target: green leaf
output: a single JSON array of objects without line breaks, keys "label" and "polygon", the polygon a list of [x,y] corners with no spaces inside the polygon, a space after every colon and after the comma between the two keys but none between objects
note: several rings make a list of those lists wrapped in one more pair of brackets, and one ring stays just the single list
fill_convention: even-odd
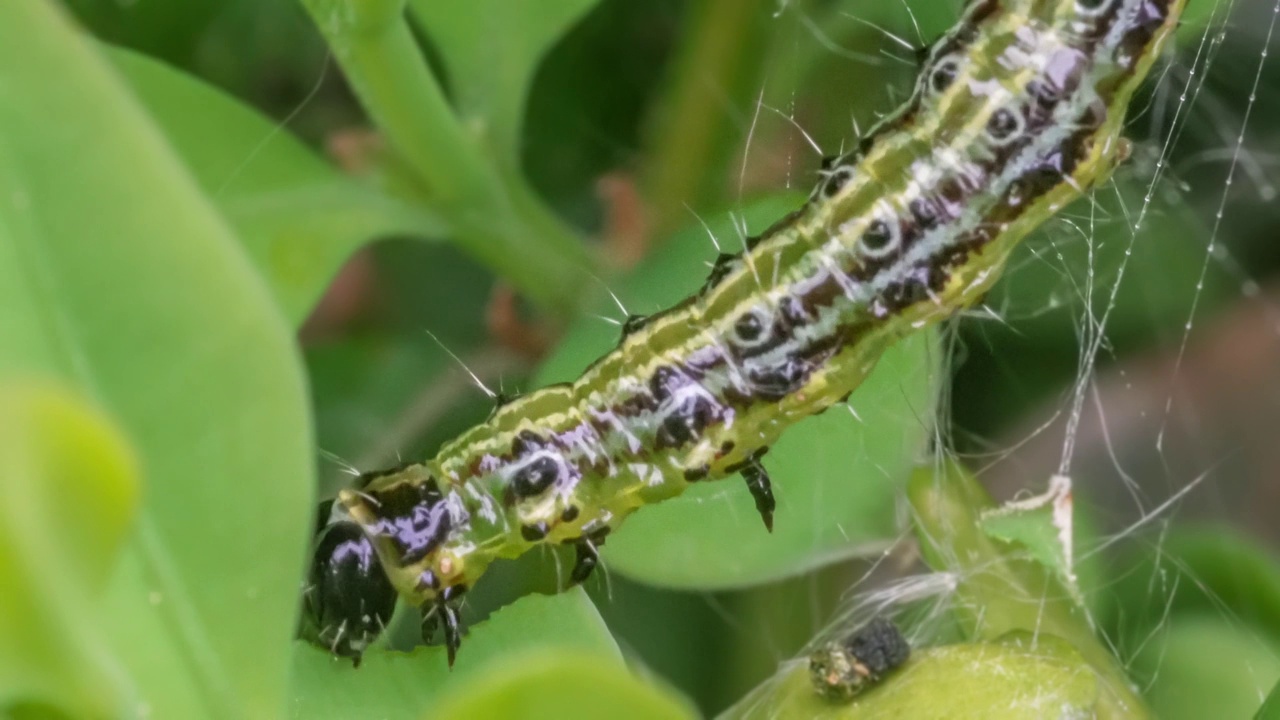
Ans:
[{"label": "green leaf", "polygon": [[108,621],[99,626],[133,687],[123,686],[134,714],[182,718],[277,716],[282,707],[299,580],[311,516],[312,463],[306,393],[290,331],[235,238],[94,46],[66,22],[52,2],[0,3],[0,378],[51,375],[84,394],[113,416],[138,453],[145,480],[141,512],[99,605]]},{"label": "green leaf", "polygon": [[302,642],[295,643],[291,717],[309,719],[375,717],[390,719],[423,717],[428,709],[436,708],[445,690],[473,680],[484,685],[495,683],[501,678],[492,670],[513,654],[551,649],[568,649],[591,656],[595,665],[603,667],[622,667],[616,644],[585,593],[579,588],[553,596],[528,596],[479,623],[466,636],[453,671],[448,670],[443,647],[421,647],[409,653],[371,649],[357,670],[347,661]]},{"label": "green leaf", "polygon": [[912,477],[907,489],[917,538],[923,557],[932,569],[957,575],[953,615],[967,638],[988,640],[1006,636],[1009,632],[1048,633],[1069,642],[1093,667],[1103,684],[1103,717],[1142,718],[1147,714],[1118,661],[1095,636],[1093,626],[1073,592],[1063,586],[1057,573],[1038,562],[1021,544],[1002,542],[985,533],[982,518],[995,509],[994,502],[977,480],[958,463],[948,462],[938,467],[923,467]]},{"label": "green leaf", "polygon": [[[799,574],[839,558],[880,548],[896,534],[894,500],[926,438],[932,423],[938,353],[931,334],[919,334],[889,350],[874,372],[849,400],[856,415],[839,406],[788,431],[765,458],[778,504],[773,533],[767,532],[741,479],[735,477],[695,486],[683,495],[638,512],[607,543],[603,552],[609,568],[652,584],[703,589],[742,586]],[[716,251],[700,225],[673,238],[614,290],[630,312],[645,314],[667,307],[699,286]],[[537,385],[572,379],[590,362],[617,343],[618,328],[591,316],[574,327],[537,376]],[[755,203],[741,214],[755,232],[795,208],[798,199],[788,196]],[[711,219],[709,228],[726,248],[740,242],[728,215]]]},{"label": "green leaf", "polygon": [[62,389],[40,383],[0,384],[0,492],[6,500],[0,504],[0,586],[7,588],[0,596],[0,714],[13,703],[45,701],[73,715],[120,715],[124,709],[114,667],[98,627],[111,621],[95,605],[120,551],[124,535],[137,510],[138,494],[137,463],[127,442],[105,418]]},{"label": "green leaf", "polygon": [[[1107,318],[1107,339],[1122,349],[1180,338],[1196,297],[1202,313],[1218,303],[1238,297],[1238,282],[1217,265],[1204,269],[1204,239],[1210,233],[1198,216],[1185,206],[1169,207],[1156,198],[1144,217],[1139,237],[1134,238],[1131,226],[1148,190],[1140,171],[1122,168],[1116,191],[1095,193],[1089,201],[1075,204],[1080,214],[1053,220],[1015,250],[1005,278],[994,288],[985,304],[994,308],[1007,308],[1017,314],[1003,313],[1008,328],[992,322],[983,330],[999,337],[1017,335],[1021,352],[1032,342],[1048,348],[1077,349],[1079,328],[1087,300],[1096,318],[1109,309],[1113,290],[1118,294]],[[1075,371],[1074,355],[1065,362]],[[1204,270],[1203,288],[1196,289]]]},{"label": "green leaf", "polygon": [[520,165],[520,136],[528,90],[540,61],[546,53],[599,0],[540,0],[536,2],[501,0],[475,0],[465,3],[449,3],[432,0],[410,0],[409,6],[443,56],[462,120],[481,136],[504,164],[514,168]]},{"label": "green leaf", "polygon": [[1255,720],[1280,720],[1280,681],[1272,689],[1261,707],[1255,716]]},{"label": "green leaf", "polygon": [[1110,625],[1117,631],[1124,630],[1124,641],[1136,646],[1148,636],[1155,625],[1171,614],[1229,611],[1232,616],[1249,624],[1274,647],[1280,648],[1280,565],[1269,551],[1227,525],[1177,528],[1164,537],[1157,548],[1143,550],[1139,558],[1115,574],[1117,580],[1108,590],[1107,596],[1112,599]]},{"label": "green leaf", "polygon": [[652,718],[695,718],[700,717],[689,702],[665,688],[642,682],[621,665],[603,665],[596,658],[576,652],[542,651],[520,654],[495,664],[484,677],[475,679],[444,697],[439,706],[419,716],[426,720],[435,718],[465,720],[472,718],[536,719],[554,717],[569,720],[576,718],[589,719],[606,717],[617,720],[648,720]]},{"label": "green leaf", "polygon": [[448,234],[447,225],[434,214],[339,173],[281,126],[211,86],[150,58],[122,49],[110,49],[109,57],[209,198],[217,204],[244,243],[252,259],[294,326],[301,324],[343,262],[360,246],[381,236],[439,237]]},{"label": "green leaf", "polygon": [[998,641],[916,649],[908,663],[846,705],[827,701],[816,693],[810,681],[806,662],[789,663],[773,678],[722,715],[722,719],[888,720],[907,717],[916,720],[1008,720],[1052,718],[1095,717],[1100,695],[1098,681],[1092,669],[1069,644],[1050,635],[1013,635]]},{"label": "green leaf", "polygon": [[1265,694],[1280,678],[1280,648],[1261,637],[1249,627],[1218,612],[1173,615],[1145,644],[1141,653],[1130,662],[1136,678],[1149,678],[1149,685],[1144,693],[1156,716],[1164,720],[1198,720],[1204,718],[1249,718],[1257,712]]},{"label": "green leaf", "polygon": [[1227,526],[1179,527],[1162,537],[1158,547],[1144,549],[1135,562],[1126,563],[1114,571],[1115,582],[1108,586],[1105,597],[1111,601],[1105,621],[1121,652],[1135,655],[1130,664],[1135,677],[1148,679],[1150,701],[1162,718],[1223,717],[1248,717],[1257,709],[1260,699],[1280,675],[1280,566],[1269,551]]},{"label": "green leaf", "polygon": [[1005,543],[1017,543],[1041,566],[1051,572],[1062,588],[1070,592],[1076,603],[1083,604],[1073,568],[1074,516],[1070,480],[1064,476],[1055,476],[1050,480],[1049,489],[1040,496],[1010,502],[982,514],[979,521],[983,532],[993,539]]},{"label": "green leaf", "polygon": [[[1069,576],[1069,568],[1066,563],[1066,555],[1057,528],[1053,525],[1052,508],[1046,505],[1024,511],[1020,510],[985,515],[980,522],[984,532],[992,538],[1004,542],[1021,544],[1035,561],[1053,572],[1064,585]],[[1006,508],[996,508],[997,512]]]}]

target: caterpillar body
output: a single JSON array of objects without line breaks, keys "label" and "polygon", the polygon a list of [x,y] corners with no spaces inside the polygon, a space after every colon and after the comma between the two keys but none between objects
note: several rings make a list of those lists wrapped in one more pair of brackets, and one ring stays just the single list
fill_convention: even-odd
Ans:
[{"label": "caterpillar body", "polygon": [[423,609],[427,633],[442,626],[451,663],[460,641],[456,602],[495,559],[516,557],[541,543],[573,544],[578,558],[570,579],[579,583],[591,573],[604,537],[639,507],[678,495],[693,483],[742,473],[767,528],[772,525],[773,495],[760,457],[788,426],[844,400],[860,383],[896,338],[955,314],[981,297],[997,278],[1011,249],[1036,226],[1104,179],[1129,153],[1121,132],[1129,100],[1168,39],[1186,0],[970,0],[957,25],[932,46],[911,98],[860,141],[855,152],[825,161],[819,182],[806,204],[748,242],[742,253],[720,255],[702,289],[661,314],[628,320],[620,343],[571,383],[543,388],[499,407],[489,419],[446,444],[429,460],[362,476],[331,503],[314,557],[303,613],[308,636],[339,654],[358,658],[389,617],[397,595]]}]

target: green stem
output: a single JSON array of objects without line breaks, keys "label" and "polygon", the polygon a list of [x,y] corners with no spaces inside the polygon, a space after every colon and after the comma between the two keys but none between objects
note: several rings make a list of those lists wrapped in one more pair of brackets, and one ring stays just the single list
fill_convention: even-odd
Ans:
[{"label": "green stem", "polygon": [[954,613],[961,628],[971,640],[993,640],[1012,631],[1054,635],[1072,644],[1098,674],[1105,691],[1099,707],[1099,717],[1132,719],[1149,717],[1148,711],[1116,659],[1098,639],[1084,609],[1077,605],[1054,575],[1013,544],[996,542],[981,530],[981,514],[996,505],[974,477],[954,462],[939,468],[924,468],[916,472],[908,487],[917,538],[926,562],[935,569],[956,573],[958,580]]},{"label": "green stem", "polygon": [[425,186],[432,207],[451,221],[456,242],[549,312],[564,317],[572,314],[581,296],[583,273],[591,265],[585,248],[576,233],[552,214],[517,172],[502,172],[485,156],[476,137],[463,126],[425,62],[405,16],[403,0],[302,0],[325,37],[359,100],[392,147]]},{"label": "green stem", "polygon": [[645,188],[655,236],[660,238],[689,220],[686,207],[703,207],[718,195],[716,184],[721,178],[716,171],[732,146],[740,120],[727,106],[738,106],[746,89],[754,85],[766,53],[762,51],[766,22],[776,5],[775,0],[703,0],[689,9],[691,16],[669,73],[670,80],[653,120]]}]

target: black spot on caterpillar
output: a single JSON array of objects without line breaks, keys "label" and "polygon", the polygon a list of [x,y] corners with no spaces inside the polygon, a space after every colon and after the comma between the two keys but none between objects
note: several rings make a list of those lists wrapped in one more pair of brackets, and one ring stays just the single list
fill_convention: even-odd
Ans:
[{"label": "black spot on caterpillar", "polygon": [[742,255],[721,255],[702,289],[667,310],[629,324],[617,347],[596,361],[575,382],[547,387],[500,406],[489,420],[460,435],[428,460],[366,477],[338,495],[329,530],[350,543],[352,526],[368,541],[385,576],[336,553],[339,544],[319,544],[314,568],[337,567],[341,572],[312,571],[313,597],[343,601],[308,605],[309,621],[335,652],[358,656],[377,628],[361,625],[364,610],[348,600],[367,591],[379,609],[384,581],[431,619],[426,629],[442,628],[452,658],[460,640],[455,604],[496,559],[518,556],[537,544],[570,544],[579,552],[572,579],[580,583],[598,562],[597,545],[638,507],[678,495],[691,484],[743,472],[766,526],[772,522],[772,485],[757,460],[788,427],[835,404],[856,388],[889,341],[946,318],[981,298],[998,277],[1010,250],[1038,225],[1107,177],[1128,152],[1120,134],[1129,101],[1175,24],[1185,0],[982,0],[970,3],[956,27],[933,45],[911,99],[862,138],[855,153],[828,161],[807,203],[747,242]]}]

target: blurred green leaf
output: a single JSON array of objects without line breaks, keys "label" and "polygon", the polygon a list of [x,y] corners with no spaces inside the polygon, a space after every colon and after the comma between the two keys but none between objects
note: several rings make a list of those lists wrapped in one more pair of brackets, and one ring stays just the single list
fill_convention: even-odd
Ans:
[{"label": "blurred green leaf", "polygon": [[209,198],[219,206],[242,240],[291,322],[300,325],[343,262],[359,247],[380,236],[440,237],[448,233],[446,224],[433,213],[390,196],[369,185],[344,176],[291,135],[288,130],[213,87],[147,57],[122,49],[111,49],[109,56]]},{"label": "blurred green leaf", "polygon": [[132,2],[103,2],[99,0],[63,0],[68,10],[98,38],[111,42],[129,46],[173,62],[185,61],[197,54],[209,24],[231,3],[244,0],[185,0],[181,3]]},{"label": "blurred green leaf", "polygon": [[1189,47],[1193,47],[1201,42],[1205,33],[1210,30],[1209,26],[1212,21],[1220,23],[1225,22],[1226,16],[1234,7],[1234,3],[1227,0],[1196,0],[1187,2],[1178,28],[1177,41]]},{"label": "blurred green leaf", "polygon": [[[315,408],[318,448],[366,472],[378,467],[365,465],[371,455],[374,463],[394,464],[396,453],[413,459],[417,446],[390,445],[391,455],[373,449],[386,445],[390,436],[400,434],[395,426],[397,418],[422,394],[450,370],[450,358],[433,356],[419,344],[399,337],[372,336],[348,339],[342,342],[309,348],[306,357],[310,378],[317,397]],[[352,480],[345,467],[322,467],[322,477],[340,477],[344,486]],[[474,386],[461,385],[463,393]]]},{"label": "blurred green leaf", "polygon": [[583,720],[607,717],[616,720],[648,720],[654,718],[695,718],[700,717],[687,701],[665,688],[641,681],[620,664],[603,664],[597,659],[579,652],[542,651],[518,654],[496,663],[485,676],[472,679],[443,698],[439,706],[419,716],[425,720],[439,718],[462,720],[474,718],[536,719],[553,717],[568,720],[579,718]]},{"label": "blurred green leaf", "polygon": [[1117,636],[1121,648],[1141,646],[1160,623],[1177,614],[1200,614],[1226,611],[1239,622],[1250,624],[1255,632],[1280,654],[1280,566],[1272,552],[1225,525],[1178,527],[1162,537],[1158,547],[1143,549],[1140,555],[1113,572],[1116,579],[1106,594],[1111,601],[1106,623]]},{"label": "blurred green leaf", "polygon": [[1280,678],[1280,649],[1244,625],[1218,613],[1170,615],[1130,663],[1136,678],[1149,678],[1144,694],[1156,715],[1163,720],[1200,720],[1206,718],[1249,718],[1257,712],[1265,694]]},{"label": "blurred green leaf", "polygon": [[[1077,376],[1081,344],[1092,342],[1092,327],[1107,314],[1102,356],[1120,356],[1143,348],[1180,343],[1195,302],[1199,319],[1238,296],[1238,283],[1219,262],[1205,266],[1208,231],[1190,206],[1173,206],[1161,196],[1153,197],[1136,238],[1130,228],[1144,204],[1147,191],[1141,162],[1148,158],[1140,153],[1120,171],[1114,188],[1075,203],[1014,250],[1008,269],[984,302],[998,320],[983,320],[980,315],[961,325],[962,343],[973,354],[960,366],[953,396],[957,424],[980,434],[1003,432],[1010,419],[1021,417],[1039,404],[1051,402]],[[1206,271],[1203,288],[1198,289],[1202,270]]]},{"label": "blurred green leaf", "polygon": [[1135,677],[1146,680],[1148,697],[1161,718],[1247,717],[1256,711],[1263,695],[1280,677],[1280,565],[1270,552],[1227,526],[1177,527],[1162,537],[1158,546],[1144,549],[1137,559],[1112,570],[1115,579],[1104,594],[1110,603],[1103,618],[1122,654],[1134,654],[1129,664]]},{"label": "blurred green leaf", "polygon": [[[938,352],[931,334],[921,333],[890,349],[866,382],[849,399],[854,413],[838,406],[788,432],[765,457],[778,503],[773,533],[766,532],[743,481],[737,477],[694,486],[683,495],[637,513],[619,533],[611,536],[603,551],[609,568],[652,584],[705,589],[748,585],[799,574],[849,555],[878,550],[896,534],[894,500],[932,426]],[[614,290],[629,312],[647,314],[669,306],[699,286],[716,251],[701,225],[674,237]],[[618,327],[591,316],[574,327],[538,374],[536,385],[572,379],[590,362],[617,343]],[[782,197],[752,204],[741,213],[748,226],[757,232],[798,205],[797,197]],[[728,215],[710,219],[709,228],[727,249],[740,242]]]},{"label": "blurred green leaf", "polygon": [[410,0],[409,6],[443,56],[459,112],[464,122],[485,139],[500,161],[512,169],[519,166],[521,132],[528,90],[542,56],[599,0],[540,0],[536,2],[512,2],[508,0],[472,0],[466,3],[444,3],[433,0]]},{"label": "blurred green leaf", "polygon": [[466,636],[452,672],[448,669],[443,647],[421,647],[408,654],[376,648],[367,652],[358,670],[349,662],[302,642],[295,643],[291,717],[321,720],[328,718],[373,717],[389,719],[423,717],[427,711],[436,709],[444,691],[472,681],[484,686],[501,682],[503,661],[514,654],[550,648],[568,649],[587,654],[598,667],[623,667],[616,645],[586,594],[579,587],[555,596],[528,596],[479,623]]},{"label": "blurred green leaf", "polygon": [[125,710],[117,672],[98,626],[112,620],[101,615],[95,601],[103,590],[138,504],[137,463],[128,444],[111,423],[64,390],[37,382],[0,384],[0,492],[6,500],[0,506],[0,585],[7,589],[0,595],[0,716],[14,703],[44,701],[74,715],[116,716]]},{"label": "blurred green leaf", "polygon": [[1206,261],[1205,239],[1210,235],[1199,218],[1184,206],[1173,206],[1155,197],[1145,215],[1140,233],[1134,238],[1131,227],[1143,205],[1147,191],[1138,171],[1125,166],[1115,191],[1096,193],[1090,200],[1077,203],[1016,250],[1003,279],[993,290],[985,304],[996,309],[1012,328],[1004,330],[988,322],[986,333],[1017,333],[1023,345],[1030,341],[1047,348],[1072,348],[1068,362],[1073,369],[1082,314],[1088,306],[1097,318],[1107,311],[1114,291],[1116,298],[1107,320],[1107,339],[1122,350],[1157,341],[1174,341],[1181,337],[1195,296],[1199,296],[1201,313],[1237,295],[1237,285],[1220,266],[1209,266],[1203,289],[1196,289]]},{"label": "blurred green leaf", "polygon": [[807,661],[785,664],[777,675],[722,715],[721,719],[818,720],[989,720],[1095,717],[1099,698],[1098,682],[1091,668],[1069,644],[1045,633],[1037,636],[1018,634],[999,641],[916,649],[907,664],[846,705],[827,701],[816,693],[809,678]]},{"label": "blurred green leaf", "polygon": [[[308,350],[307,361],[316,395],[315,407],[318,447],[336,459],[322,470],[322,495],[327,494],[323,486],[338,480],[344,486],[352,480],[346,463],[365,471],[396,465],[404,460],[427,457],[441,444],[485,419],[492,410],[493,401],[481,393],[464,370],[437,345],[429,345],[401,336],[372,336]],[[495,387],[512,387],[525,370],[522,360],[499,348],[483,347],[474,350],[458,349],[460,359]]]},{"label": "blurred green leaf", "polygon": [[1255,716],[1255,720],[1280,720],[1280,681],[1272,689],[1261,707]]},{"label": "blurred green leaf", "polygon": [[312,462],[305,390],[290,332],[240,246],[95,47],[66,22],[53,2],[0,3],[0,133],[0,377],[43,375],[59,378],[107,410],[135,444],[146,479],[142,509],[100,605],[108,621],[99,626],[133,684],[132,711],[157,717],[275,717],[283,706],[289,648],[311,508]]}]

